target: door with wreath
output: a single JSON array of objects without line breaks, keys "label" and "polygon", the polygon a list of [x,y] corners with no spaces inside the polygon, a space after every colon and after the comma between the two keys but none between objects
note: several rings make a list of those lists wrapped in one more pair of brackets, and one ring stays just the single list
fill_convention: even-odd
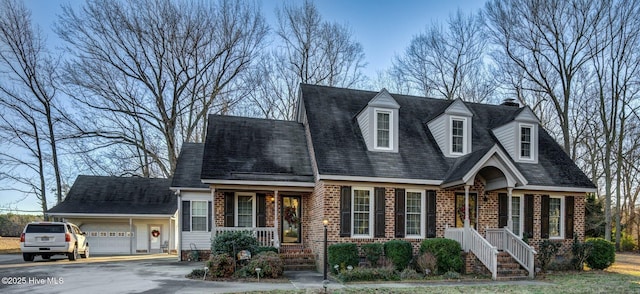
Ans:
[{"label": "door with wreath", "polygon": [[152,253],[159,253],[161,248],[161,226],[159,225],[149,225],[149,252]]},{"label": "door with wreath", "polygon": [[282,226],[281,233],[281,239],[283,243],[301,243],[301,216],[301,196],[283,196],[282,199],[282,205],[281,222]]}]

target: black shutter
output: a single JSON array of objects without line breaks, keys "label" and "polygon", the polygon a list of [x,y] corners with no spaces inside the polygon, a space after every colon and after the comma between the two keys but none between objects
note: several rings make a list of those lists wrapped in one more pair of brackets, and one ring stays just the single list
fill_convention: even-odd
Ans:
[{"label": "black shutter", "polygon": [[549,196],[547,195],[542,195],[541,198],[541,227],[540,225],[541,233],[541,238],[544,239],[548,239],[549,237],[549,209],[550,203]]},{"label": "black shutter", "polygon": [[426,193],[426,238],[435,238],[436,236],[436,192],[432,190],[428,190]]},{"label": "black shutter", "polygon": [[405,189],[396,189],[395,192],[395,238],[401,238],[405,237]]},{"label": "black shutter", "polygon": [[266,194],[261,193],[257,193],[259,194],[256,194],[256,221],[257,227],[266,227]]},{"label": "black shutter", "polygon": [[374,220],[375,224],[374,237],[385,237],[385,187],[376,187],[375,190],[375,202],[374,200],[375,208],[374,206],[375,214]]},{"label": "black shutter", "polygon": [[533,238],[533,223],[534,215],[534,196],[532,195],[525,195],[524,198],[524,235],[528,238]]},{"label": "black shutter", "polygon": [[508,195],[505,193],[499,193],[498,198],[499,202],[498,204],[499,208],[498,213],[498,227],[501,228],[506,227],[508,222]]},{"label": "black shutter", "polygon": [[351,188],[352,187],[348,186],[341,187],[340,206],[340,237],[350,237],[351,233]]},{"label": "black shutter", "polygon": [[572,239],[574,236],[574,197],[572,196],[566,196],[565,199],[565,238],[568,239]]},{"label": "black shutter", "polygon": [[233,192],[225,192],[224,195],[224,223],[225,227],[234,227],[234,206],[235,198]]},{"label": "black shutter", "polygon": [[191,225],[190,205],[190,201],[182,201],[182,231],[190,231]]},{"label": "black shutter", "polygon": [[211,231],[213,226],[212,211],[212,201],[209,201],[208,204],[208,218],[209,222],[208,225],[208,229],[209,233]]}]

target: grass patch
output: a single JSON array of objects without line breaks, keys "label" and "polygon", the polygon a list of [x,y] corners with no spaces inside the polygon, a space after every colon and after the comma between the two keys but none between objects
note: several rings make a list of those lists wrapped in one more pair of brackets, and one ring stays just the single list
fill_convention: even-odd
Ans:
[{"label": "grass patch", "polygon": [[18,237],[0,237],[0,254],[17,254],[21,253],[20,248],[20,238]]}]

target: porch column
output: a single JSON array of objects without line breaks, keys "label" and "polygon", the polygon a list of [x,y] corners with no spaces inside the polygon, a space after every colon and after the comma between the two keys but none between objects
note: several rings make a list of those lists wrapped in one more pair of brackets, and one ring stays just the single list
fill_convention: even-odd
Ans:
[{"label": "porch column", "polygon": [[466,229],[470,227],[469,212],[469,195],[470,185],[465,185],[465,211],[464,228]]},{"label": "porch column", "polygon": [[507,226],[510,231],[513,231],[512,209],[512,192],[513,188],[512,187],[508,187],[507,189],[508,201],[508,217]]},{"label": "porch column", "polygon": [[279,194],[278,190],[275,190],[274,193],[274,243],[274,247],[279,248],[279,236],[278,232],[279,222],[279,216],[278,211],[279,213],[278,205],[279,201],[278,200],[278,194]]},{"label": "porch column", "polygon": [[132,218],[129,218],[129,230],[130,234],[129,238],[130,248],[130,254],[133,255],[133,239],[132,222]]}]

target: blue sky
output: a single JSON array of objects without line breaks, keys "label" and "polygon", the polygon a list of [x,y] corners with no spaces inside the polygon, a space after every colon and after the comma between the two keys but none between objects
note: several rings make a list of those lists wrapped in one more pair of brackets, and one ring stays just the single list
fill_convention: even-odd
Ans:
[{"label": "blue sky", "polygon": [[[437,22],[445,22],[449,15],[460,9],[465,13],[476,12],[484,6],[485,1],[475,0],[411,0],[393,1],[363,0],[317,0],[316,5],[324,19],[348,25],[351,29],[355,40],[362,44],[367,65],[365,72],[370,78],[375,78],[377,72],[385,70],[391,66],[391,61],[394,56],[402,53],[408,45],[412,37],[424,31],[427,25]],[[32,12],[32,18],[46,37],[49,46],[57,47],[61,44],[51,29],[61,11],[60,6],[64,3],[71,3],[75,8],[82,5],[83,1],[53,0],[23,0],[26,5]],[[277,0],[263,0],[261,4],[266,18],[270,25],[276,24],[274,9],[284,2]],[[39,211],[39,205],[34,196],[29,196],[25,200],[10,206],[17,209]],[[15,203],[25,195],[0,191],[0,208],[4,208],[9,203]],[[50,202],[49,208],[55,203]]]}]

